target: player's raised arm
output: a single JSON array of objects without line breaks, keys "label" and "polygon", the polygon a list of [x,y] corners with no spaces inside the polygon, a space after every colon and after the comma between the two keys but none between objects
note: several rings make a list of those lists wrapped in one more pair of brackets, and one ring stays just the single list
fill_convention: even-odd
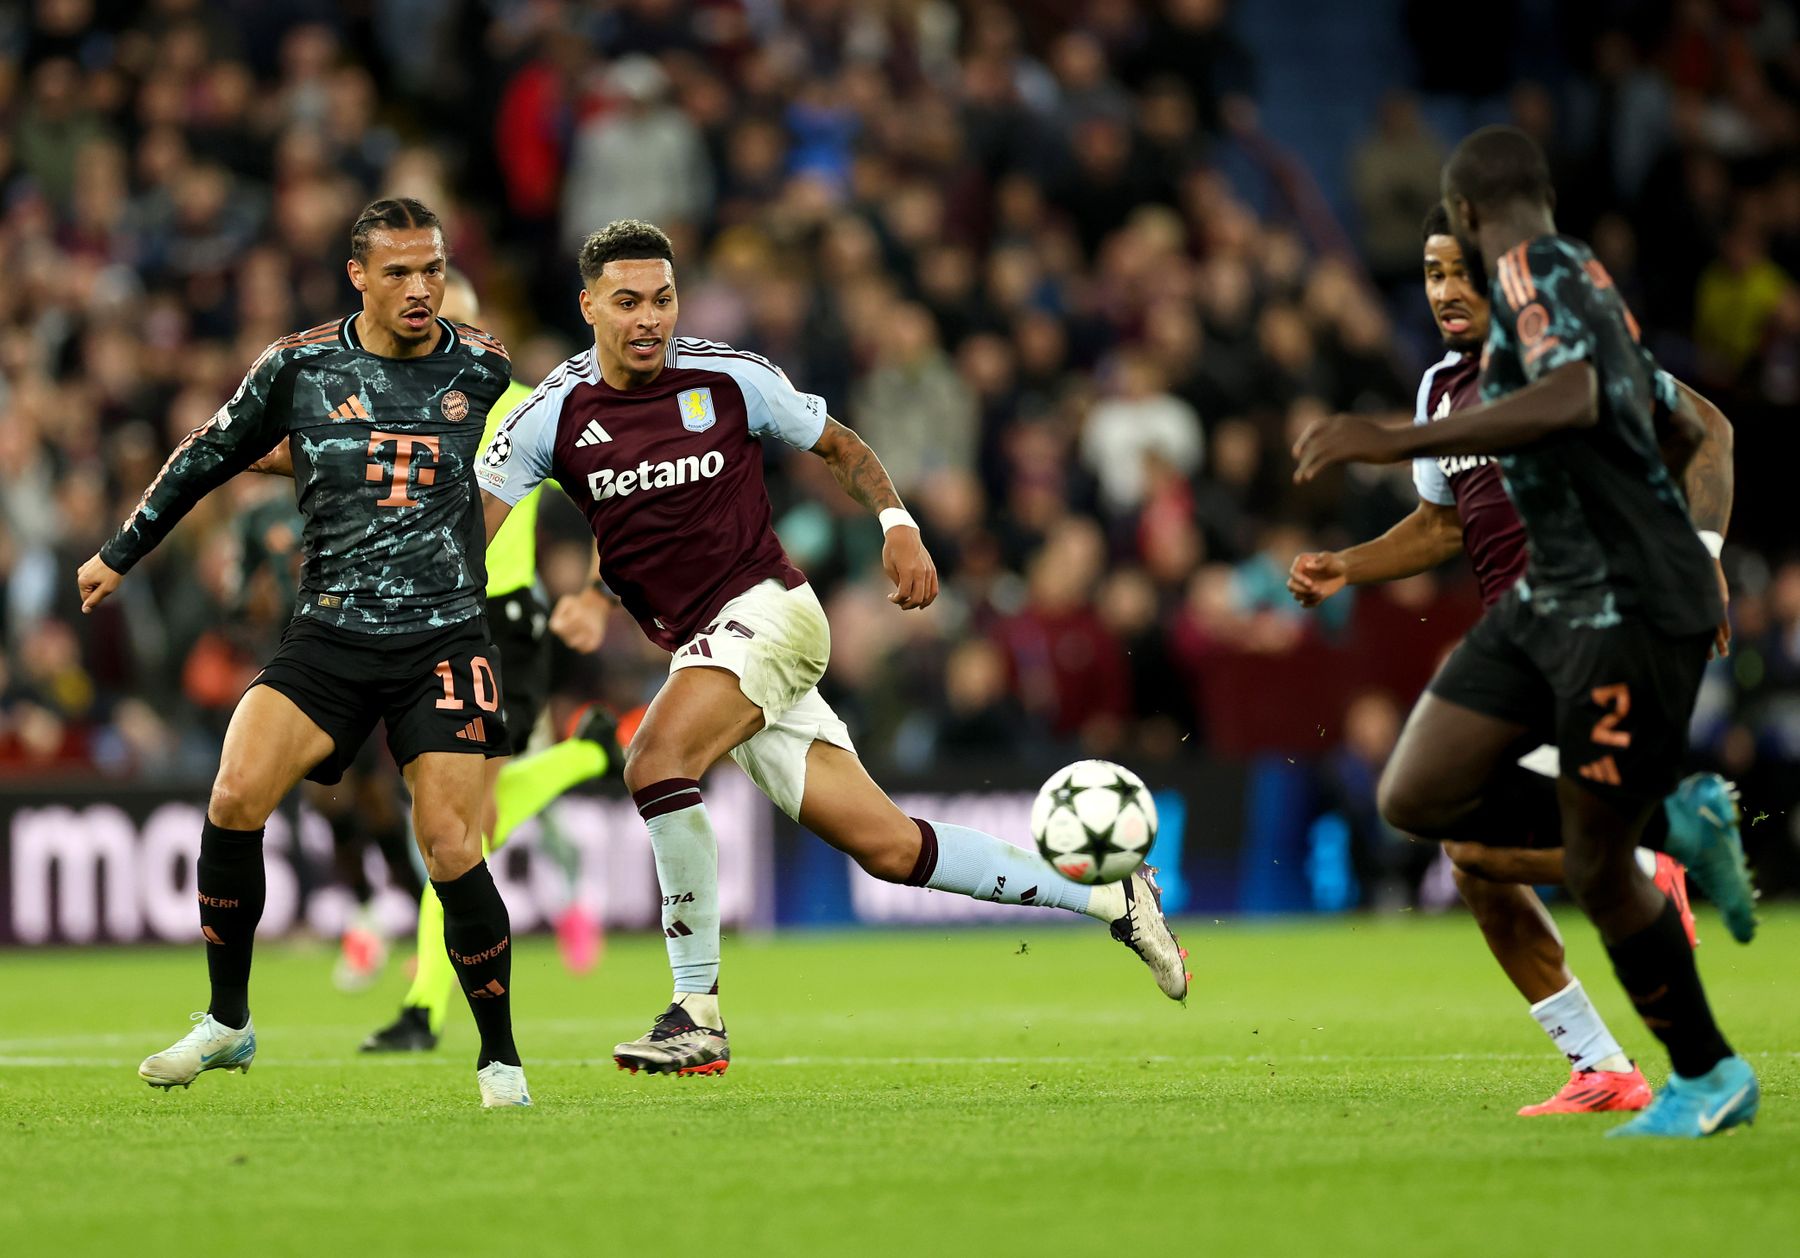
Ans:
[{"label": "player's raised arm", "polygon": [[1564,429],[1590,427],[1598,420],[1597,373],[1585,360],[1563,364],[1531,384],[1496,401],[1462,411],[1429,425],[1376,420],[1356,415],[1336,415],[1314,421],[1294,444],[1295,482],[1307,482],[1331,466],[1350,462],[1391,463],[1414,457],[1495,454],[1532,444]]},{"label": "player's raised arm", "polygon": [[85,614],[109,597],[132,566],[152,551],[201,498],[264,456],[285,434],[284,407],[271,406],[271,394],[278,386],[289,358],[276,346],[271,346],[251,369],[235,395],[204,424],[188,434],[174,450],[122,526],[78,571],[78,589]]},{"label": "player's raised arm", "polygon": [[884,530],[883,567],[897,589],[888,598],[905,610],[928,607],[936,599],[939,587],[935,566],[924,545],[916,523],[906,510],[874,451],[851,430],[827,415],[822,433],[811,449],[825,461],[844,492],[879,517]]}]

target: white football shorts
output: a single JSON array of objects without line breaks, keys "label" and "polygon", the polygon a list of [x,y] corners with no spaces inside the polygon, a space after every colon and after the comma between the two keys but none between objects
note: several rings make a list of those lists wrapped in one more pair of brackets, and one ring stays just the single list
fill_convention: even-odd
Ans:
[{"label": "white football shorts", "polygon": [[808,752],[813,742],[821,740],[855,753],[847,728],[816,689],[829,660],[831,630],[822,607],[809,583],[790,590],[779,580],[769,578],[726,603],[706,628],[673,654],[669,672],[690,667],[716,667],[736,675],[742,693],[764,711],[765,727],[729,754],[771,802],[797,821],[804,792]]}]

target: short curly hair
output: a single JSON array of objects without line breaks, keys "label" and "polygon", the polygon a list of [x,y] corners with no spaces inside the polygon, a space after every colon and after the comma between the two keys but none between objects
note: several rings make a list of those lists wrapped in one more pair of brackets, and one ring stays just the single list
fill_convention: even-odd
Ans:
[{"label": "short curly hair", "polygon": [[653,224],[642,220],[627,219],[615,221],[587,236],[581,246],[578,256],[578,264],[584,284],[592,282],[609,262],[618,260],[661,259],[673,263],[673,245],[667,234]]}]

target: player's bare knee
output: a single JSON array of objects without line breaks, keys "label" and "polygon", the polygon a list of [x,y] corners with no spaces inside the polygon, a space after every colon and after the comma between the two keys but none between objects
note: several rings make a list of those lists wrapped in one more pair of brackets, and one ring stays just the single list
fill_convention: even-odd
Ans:
[{"label": "player's bare knee", "polygon": [[481,861],[482,852],[479,829],[451,810],[421,810],[415,812],[414,825],[417,840],[429,877],[435,881],[448,881],[459,877]]},{"label": "player's bare knee", "polygon": [[269,791],[259,788],[242,774],[223,767],[213,783],[207,810],[208,819],[215,825],[228,829],[253,830],[264,825],[273,809],[275,802],[268,799]]},{"label": "player's bare knee", "polygon": [[466,873],[482,860],[481,846],[474,831],[466,830],[453,835],[447,833],[434,839],[421,836],[420,844],[429,877],[436,882],[452,881]]},{"label": "player's bare knee", "polygon": [[1395,829],[1407,834],[1431,836],[1437,821],[1437,811],[1417,780],[1402,772],[1395,772],[1391,766],[1380,778],[1377,793],[1377,805],[1384,820]]},{"label": "player's bare knee", "polygon": [[916,825],[907,818],[905,828],[884,828],[880,834],[867,837],[850,853],[861,868],[873,877],[891,883],[906,883],[917,868],[919,858],[920,836]]}]

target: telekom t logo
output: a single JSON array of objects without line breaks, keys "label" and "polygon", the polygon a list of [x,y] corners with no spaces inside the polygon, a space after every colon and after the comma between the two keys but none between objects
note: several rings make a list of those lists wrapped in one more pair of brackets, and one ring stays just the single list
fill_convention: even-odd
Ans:
[{"label": "telekom t logo", "polygon": [[[383,485],[388,494],[376,504],[385,507],[410,507],[419,505],[418,501],[408,495],[411,485],[426,486],[435,482],[435,466],[412,466],[419,450],[428,452],[432,465],[438,461],[440,450],[439,436],[419,434],[399,434],[376,431],[371,433],[369,444],[369,463],[365,480]],[[390,446],[394,447],[391,460],[384,458],[384,450]]]}]

